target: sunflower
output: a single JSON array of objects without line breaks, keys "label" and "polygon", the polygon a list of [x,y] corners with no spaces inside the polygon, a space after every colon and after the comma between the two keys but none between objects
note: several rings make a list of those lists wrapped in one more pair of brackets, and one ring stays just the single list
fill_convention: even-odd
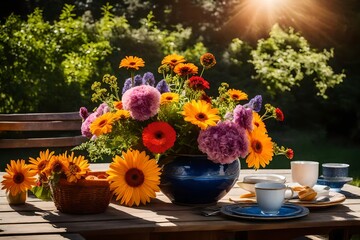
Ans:
[{"label": "sunflower", "polygon": [[134,56],[126,56],[126,57],[122,59],[120,63],[119,68],[124,67],[126,67],[128,69],[139,70],[140,67],[144,67],[145,65],[145,63],[142,58],[141,58]]},{"label": "sunflower", "polygon": [[267,132],[265,124],[262,120],[260,116],[257,112],[253,111],[253,118],[252,123],[253,121],[254,128],[258,128],[262,129],[263,132]]},{"label": "sunflower", "polygon": [[50,161],[47,168],[46,167],[45,171],[48,177],[49,176],[54,173],[62,173],[67,171],[69,164],[68,160],[67,159],[67,152],[64,153],[59,155],[55,155]]},{"label": "sunflower", "polygon": [[6,192],[10,192],[11,195],[14,196],[22,192],[26,191],[36,185],[36,180],[35,175],[38,173],[34,170],[31,170],[30,166],[29,166],[25,164],[25,160],[21,159],[16,161],[11,159],[10,164],[11,165],[7,164],[6,171],[8,173],[3,176],[4,180],[1,182],[3,186],[2,189],[6,189]]},{"label": "sunflower", "polygon": [[49,149],[45,150],[47,151],[40,151],[39,155],[40,156],[35,159],[31,157],[29,159],[30,164],[29,165],[30,168],[36,171],[37,174],[42,174],[48,165],[50,161],[54,155],[55,151],[49,152]]},{"label": "sunflower", "polygon": [[99,136],[103,134],[110,133],[112,130],[112,126],[114,119],[114,114],[110,112],[107,112],[94,120],[90,125],[90,129],[91,133],[97,136]]},{"label": "sunflower", "polygon": [[151,152],[156,153],[162,153],[164,152],[173,146],[176,139],[176,132],[173,128],[172,126],[165,122],[153,122],[148,125],[144,129],[142,133],[142,138],[144,146],[146,146]]},{"label": "sunflower", "polygon": [[175,66],[174,71],[175,73],[181,76],[185,76],[197,74],[198,72],[198,67],[191,63],[180,63]]},{"label": "sunflower", "polygon": [[273,142],[272,142],[270,137],[260,128],[256,128],[250,133],[249,134],[249,142],[250,140],[249,149],[249,154],[246,160],[246,164],[247,163],[249,168],[253,167],[256,169],[260,168],[260,164],[263,168],[270,163],[274,154],[273,149]]},{"label": "sunflower", "polygon": [[118,120],[127,119],[130,117],[130,112],[126,110],[118,110],[115,112],[114,121]]},{"label": "sunflower", "polygon": [[161,95],[160,103],[161,105],[174,102],[179,102],[179,94],[176,93],[166,92],[162,94]]},{"label": "sunflower", "polygon": [[184,120],[190,122],[195,125],[199,126],[202,130],[204,130],[209,126],[214,126],[220,119],[221,118],[217,115],[219,110],[215,108],[211,108],[211,104],[203,100],[199,100],[197,101],[193,100],[190,102],[185,104],[181,113],[181,114],[185,116]]},{"label": "sunflower", "polygon": [[129,206],[136,204],[138,206],[140,203],[145,204],[151,200],[149,199],[157,197],[155,192],[160,191],[159,187],[160,181],[160,169],[157,164],[155,159],[151,159],[145,152],[140,152],[137,150],[128,150],[127,152],[123,152],[122,157],[118,156],[114,157],[107,173],[109,175],[107,179],[110,183],[110,188],[117,196],[116,201],[120,200],[120,203]]},{"label": "sunflower", "polygon": [[166,56],[165,56],[161,63],[161,64],[165,64],[170,66],[173,67],[180,63],[184,63],[186,61],[183,56],[182,56],[175,54],[171,54]]},{"label": "sunflower", "polygon": [[229,89],[227,92],[228,96],[229,95],[232,100],[237,101],[246,100],[248,99],[248,95],[242,91],[234,89]]},{"label": "sunflower", "polygon": [[89,170],[89,164],[87,160],[85,160],[84,156],[80,155],[76,157],[74,157],[74,152],[72,152],[72,154],[67,156],[67,159],[69,163],[69,165],[65,172],[67,179],[68,182],[77,182],[77,180],[86,175]]}]

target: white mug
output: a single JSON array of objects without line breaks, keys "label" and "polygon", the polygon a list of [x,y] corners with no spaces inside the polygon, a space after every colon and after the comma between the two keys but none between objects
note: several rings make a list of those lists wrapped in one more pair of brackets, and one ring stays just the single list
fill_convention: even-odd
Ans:
[{"label": "white mug", "polygon": [[313,187],[316,183],[318,179],[319,169],[319,162],[313,161],[291,161],[291,167],[292,181],[295,182],[299,183],[300,185],[305,186]]},{"label": "white mug", "polygon": [[[294,193],[292,189],[293,188],[287,187],[284,183],[266,182],[256,183],[255,186],[256,200],[259,207],[262,213],[268,215],[274,215],[278,214],[279,211],[284,202],[284,200],[290,199],[293,197]],[[291,191],[291,195],[289,197],[285,197],[285,193],[286,189]]]}]

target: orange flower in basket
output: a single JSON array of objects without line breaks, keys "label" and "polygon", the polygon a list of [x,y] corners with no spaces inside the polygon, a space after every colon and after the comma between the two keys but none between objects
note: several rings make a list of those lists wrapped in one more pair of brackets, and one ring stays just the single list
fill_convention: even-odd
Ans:
[{"label": "orange flower in basket", "polygon": [[39,157],[38,157],[35,159],[31,157],[30,156],[29,161],[31,164],[29,165],[31,169],[35,170],[37,174],[43,174],[43,173],[50,162],[50,161],[54,155],[55,151],[49,152],[49,149],[45,150],[47,151],[40,151]]},{"label": "orange flower in basket", "polygon": [[120,199],[120,203],[129,206],[143,204],[150,202],[150,199],[156,197],[156,192],[160,191],[159,187],[160,181],[160,170],[155,159],[151,159],[145,152],[140,152],[137,150],[128,150],[127,152],[123,152],[122,156],[115,156],[109,167],[110,168],[107,172],[108,176],[108,180],[110,183],[110,189],[115,193],[117,202]]},{"label": "orange flower in basket", "polygon": [[89,170],[89,164],[87,160],[85,160],[84,156],[78,155],[80,156],[74,157],[74,152],[72,152],[72,154],[67,157],[68,159],[69,165],[65,172],[67,179],[68,182],[77,182],[77,180],[86,175]]}]

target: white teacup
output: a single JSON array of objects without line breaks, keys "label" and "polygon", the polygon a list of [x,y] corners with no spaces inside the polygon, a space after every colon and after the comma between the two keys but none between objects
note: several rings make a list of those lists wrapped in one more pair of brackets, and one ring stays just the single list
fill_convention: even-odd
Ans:
[{"label": "white teacup", "polygon": [[[294,194],[292,188],[288,187],[284,184],[283,183],[267,182],[263,182],[255,184],[256,200],[259,207],[262,213],[268,215],[274,215],[278,214],[279,211],[284,202],[284,200],[292,198]],[[291,196],[285,198],[285,193],[286,189],[291,191]]]},{"label": "white teacup", "polygon": [[313,161],[292,161],[291,163],[291,167],[292,181],[295,182],[299,183],[300,185],[305,186],[313,187],[316,183],[318,179],[319,171],[319,162]]}]

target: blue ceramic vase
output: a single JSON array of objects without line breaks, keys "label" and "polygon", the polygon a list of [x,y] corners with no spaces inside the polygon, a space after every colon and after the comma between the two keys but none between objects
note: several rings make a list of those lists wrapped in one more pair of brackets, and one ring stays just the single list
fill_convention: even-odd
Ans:
[{"label": "blue ceramic vase", "polygon": [[162,167],[162,171],[160,189],[173,203],[181,205],[211,205],[215,204],[223,197],[227,194],[236,182],[239,176],[240,170],[240,161],[236,160],[232,163],[223,165],[214,163],[210,160],[208,160],[206,155],[169,155],[171,156],[161,157],[158,164]]}]

